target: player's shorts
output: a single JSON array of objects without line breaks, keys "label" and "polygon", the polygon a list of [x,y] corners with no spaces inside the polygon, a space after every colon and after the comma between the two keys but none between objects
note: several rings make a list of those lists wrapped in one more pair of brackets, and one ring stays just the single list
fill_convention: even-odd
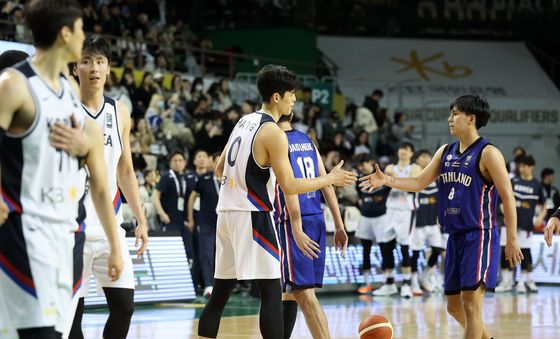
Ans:
[{"label": "player's shorts", "polygon": [[123,261],[123,269],[118,280],[112,282],[109,276],[108,262],[110,251],[110,247],[109,242],[105,238],[93,240],[86,239],[83,254],[83,270],[82,285],[78,292],[79,298],[86,297],[89,291],[89,287],[92,274],[95,278],[97,291],[98,295],[104,295],[103,287],[114,288],[135,289],[135,284],[133,266],[132,261],[123,229],[119,227],[118,232],[118,237],[120,244]]},{"label": "player's shorts", "polygon": [[[519,245],[521,249],[530,249],[532,246],[532,232],[530,231],[523,230],[518,228],[517,231],[517,238]],[[500,246],[505,246],[506,244],[507,236],[506,231],[506,227],[501,227],[500,234]]]},{"label": "player's shorts", "polygon": [[439,225],[433,225],[429,226],[415,227],[412,236],[411,245],[411,249],[417,251],[423,250],[425,246],[442,248],[442,238],[441,229]]},{"label": "player's shorts", "polygon": [[306,257],[298,247],[294,239],[290,221],[283,221],[279,226],[279,235],[281,247],[280,255],[281,261],[281,278],[283,290],[285,291],[311,288],[322,287],[324,274],[326,253],[326,227],[323,213],[318,214],[302,216],[302,227],[305,234],[319,245],[320,250],[319,257],[313,260]]},{"label": "player's shorts", "polygon": [[499,266],[499,236],[498,227],[491,230],[482,230],[478,229],[450,234],[446,250],[444,287],[446,295],[454,295],[466,290],[476,290],[482,285],[486,291],[493,292],[496,284]]},{"label": "player's shorts", "polygon": [[242,280],[265,279],[280,279],[279,247],[271,212],[243,211],[220,211],[217,218],[215,274],[215,279],[235,279]]},{"label": "player's shorts", "polygon": [[[442,244],[441,248],[445,251],[447,247],[447,245],[449,238],[449,233],[445,232],[442,231],[441,234],[442,240]],[[441,232],[441,229],[440,230]]]},{"label": "player's shorts", "polygon": [[72,268],[73,264],[72,253],[74,242],[74,234],[71,230],[71,224],[48,222],[32,216],[12,213],[4,225],[0,226],[0,299],[8,318],[11,328],[10,333],[18,329],[38,327],[55,327],[56,331],[62,332],[69,310],[72,294]]},{"label": "player's shorts", "polygon": [[382,223],[384,219],[384,215],[377,217],[366,217],[362,215],[360,217],[357,229],[355,233],[356,237],[361,239],[370,240],[374,242],[376,241],[375,230],[381,228],[383,224]]},{"label": "player's shorts", "polygon": [[380,227],[374,229],[375,238],[378,243],[384,243],[389,242],[395,238],[400,245],[410,245],[412,233],[415,227],[415,215],[414,211],[402,209],[396,209],[388,208],[380,223]]}]

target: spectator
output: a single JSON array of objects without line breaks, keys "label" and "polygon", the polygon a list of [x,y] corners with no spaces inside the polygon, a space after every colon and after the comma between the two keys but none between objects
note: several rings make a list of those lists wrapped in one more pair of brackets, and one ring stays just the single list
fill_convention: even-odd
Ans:
[{"label": "spectator", "polygon": [[323,143],[332,141],[338,132],[344,132],[344,130],[340,116],[338,112],[332,111],[330,114],[329,118],[325,120],[322,124],[322,131],[323,131],[321,139]]},{"label": "spectator", "polygon": [[134,96],[134,104],[141,108],[145,110],[149,105],[153,95],[158,91],[154,85],[154,78],[153,74],[149,72],[145,72],[141,84],[137,90]]},{"label": "spectator", "polygon": [[519,172],[518,167],[520,157],[523,156],[527,155],[527,154],[526,150],[522,147],[518,146],[514,148],[512,153],[513,157],[507,164],[507,168],[510,176],[510,178],[519,177]]},{"label": "spectator", "polygon": [[202,78],[198,77],[194,79],[194,80],[191,87],[191,98],[194,102],[198,100],[202,97],[204,97],[204,92],[203,94],[204,86]]},{"label": "spectator", "polygon": [[[383,92],[379,89],[375,89],[371,94],[370,96],[366,96],[364,101],[363,106],[370,110],[373,113],[374,117],[377,117],[379,109],[380,109],[379,101],[381,100],[383,96]],[[376,121],[378,126],[380,125],[380,121],[376,118]]]},{"label": "spectator", "polygon": [[368,133],[363,130],[361,130],[358,134],[357,138],[356,139],[356,144],[354,150],[354,155],[363,154],[371,154],[371,151],[369,147],[368,140]]},{"label": "spectator", "polygon": [[218,95],[217,102],[214,107],[218,110],[223,112],[227,110],[228,108],[232,106],[233,102],[230,95],[229,82],[225,79],[221,79],[218,83],[218,92],[217,90]]},{"label": "spectator", "polygon": [[145,117],[148,122],[150,127],[152,131],[156,134],[160,131],[162,122],[164,118],[165,112],[165,104],[163,96],[159,94],[153,94],[151,97],[148,108],[145,114]]},{"label": "spectator", "polygon": [[157,214],[156,210],[152,201],[152,195],[154,190],[156,186],[156,172],[153,170],[145,170],[143,173],[143,182],[139,188],[139,195],[148,224],[148,228],[153,231],[158,229],[157,220]]},{"label": "spectator", "polygon": [[377,146],[379,136],[378,133],[378,127],[373,115],[372,111],[365,107],[359,107],[356,111],[356,119],[354,123],[354,130],[364,130],[368,135],[368,142],[371,154],[375,153]]},{"label": "spectator", "polygon": [[145,119],[139,118],[141,119],[136,119],[135,125],[130,134],[130,146],[135,170],[143,170],[147,167],[154,170],[157,160],[155,156],[150,154],[152,145],[156,144],[156,140]]}]

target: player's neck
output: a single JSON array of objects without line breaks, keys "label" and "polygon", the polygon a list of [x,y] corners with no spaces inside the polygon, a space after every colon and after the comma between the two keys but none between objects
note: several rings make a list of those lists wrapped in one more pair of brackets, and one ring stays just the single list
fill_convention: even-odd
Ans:
[{"label": "player's neck", "polygon": [[205,167],[196,167],[195,172],[200,175],[201,174],[203,174],[207,172],[207,168]]},{"label": "player's neck", "polygon": [[93,112],[97,112],[102,106],[104,102],[103,90],[94,89],[90,89],[81,87],[80,90],[80,95],[82,104],[89,110]]},{"label": "player's neck", "polygon": [[64,51],[60,49],[48,49],[50,50],[36,49],[37,53],[32,57],[31,62],[38,73],[46,82],[56,90],[60,90],[60,84],[59,80],[60,74],[65,72],[67,65],[64,56]]},{"label": "player's neck", "polygon": [[476,129],[473,131],[469,131],[467,132],[463,135],[458,136],[458,137],[460,144],[460,152],[462,152],[465,150],[477,140],[481,137],[479,135]]},{"label": "player's neck", "polygon": [[267,114],[272,116],[275,122],[277,122],[279,119],[281,115],[278,111],[277,107],[269,104],[263,103],[263,104],[260,110],[259,111]]},{"label": "player's neck", "polygon": [[400,158],[397,164],[397,166],[401,168],[404,167],[405,167],[411,164],[411,161],[409,160],[400,160]]},{"label": "player's neck", "polygon": [[520,175],[521,179],[527,181],[531,181],[533,179],[533,175],[531,174],[526,176]]}]

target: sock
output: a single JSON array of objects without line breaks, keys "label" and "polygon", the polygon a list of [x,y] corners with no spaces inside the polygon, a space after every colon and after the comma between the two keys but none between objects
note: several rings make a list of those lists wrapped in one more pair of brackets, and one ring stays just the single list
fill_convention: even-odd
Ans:
[{"label": "sock", "polygon": [[393,271],[391,270],[392,271],[387,271],[385,272],[386,280],[386,284],[389,285],[393,284],[394,282]]},{"label": "sock", "polygon": [[370,285],[371,283],[371,275],[369,270],[364,272],[364,280],[365,284]]},{"label": "sock", "polygon": [[507,269],[501,269],[501,274],[503,279],[502,279],[504,283],[511,283],[512,281],[511,272]]},{"label": "sock", "polygon": [[531,277],[530,278],[530,273],[526,271],[522,271],[522,281],[524,281],[529,282]]}]

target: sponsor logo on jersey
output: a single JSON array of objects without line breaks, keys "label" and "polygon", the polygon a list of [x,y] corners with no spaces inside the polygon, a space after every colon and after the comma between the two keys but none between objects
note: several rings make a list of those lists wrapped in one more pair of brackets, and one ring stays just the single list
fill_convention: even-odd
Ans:
[{"label": "sponsor logo on jersey", "polygon": [[106,117],[106,127],[108,128],[112,128],[113,126],[112,118],[112,114],[109,112],[107,112]]},{"label": "sponsor logo on jersey", "polygon": [[439,175],[444,184],[449,183],[460,183],[468,187],[470,186],[472,181],[472,177],[466,174],[458,172],[446,172]]}]

